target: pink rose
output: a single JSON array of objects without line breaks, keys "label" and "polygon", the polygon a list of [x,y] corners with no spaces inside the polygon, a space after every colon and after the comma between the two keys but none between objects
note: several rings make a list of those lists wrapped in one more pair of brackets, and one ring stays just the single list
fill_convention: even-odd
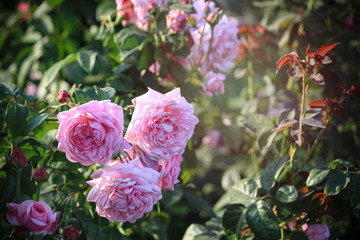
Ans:
[{"label": "pink rose", "polygon": [[171,10],[166,17],[167,28],[171,29],[176,32],[182,31],[186,27],[187,21],[187,14],[184,12],[180,10]]},{"label": "pink rose", "polygon": [[181,155],[176,155],[170,158],[170,160],[166,161],[159,162],[158,171],[160,174],[160,179],[159,186],[163,189],[170,190],[174,190],[174,184],[178,183],[179,182],[178,177],[181,169],[180,166],[183,159]]},{"label": "pink rose", "polygon": [[58,95],[58,101],[61,103],[69,103],[71,98],[70,94],[66,91],[63,90],[59,92]]},{"label": "pink rose", "polygon": [[149,88],[147,93],[132,100],[135,107],[130,124],[129,125],[125,137],[128,142],[139,147],[151,160],[157,161],[170,159],[174,155],[180,155],[184,152],[187,142],[193,134],[195,126],[199,121],[193,114],[194,108],[188,103],[185,98],[181,96],[179,87],[165,94],[162,94]]},{"label": "pink rose", "polygon": [[159,173],[151,168],[144,167],[138,158],[136,158],[129,162],[121,163],[119,160],[111,161],[105,165],[103,169],[99,169],[92,175],[95,179],[87,182],[92,188],[88,194],[87,201],[96,203],[96,208],[99,215],[106,218],[111,221],[116,221],[123,222],[128,221],[132,223],[143,216],[143,214],[151,211],[155,203],[162,198],[161,191],[157,184],[159,180]]},{"label": "pink rose", "polygon": [[202,139],[202,143],[209,148],[214,149],[214,148],[218,148],[221,144],[221,132],[218,130],[215,130],[208,132],[204,138]]},{"label": "pink rose", "polygon": [[96,163],[101,164],[105,164],[111,159],[112,155],[120,150],[123,139],[124,120],[123,117],[123,109],[119,106],[110,102],[110,100],[103,101],[91,101],[82,105],[73,108],[68,111],[61,112],[57,116],[60,123],[56,139],[59,141],[58,150],[65,152],[68,160],[72,162],[78,162],[83,165],[86,166]]},{"label": "pink rose", "polygon": [[207,80],[206,84],[202,83],[201,84],[201,85],[206,96],[212,97],[213,95],[213,93],[224,94],[224,85],[225,75],[221,73],[215,73],[212,71],[208,71],[204,76],[204,78]]},{"label": "pink rose", "polygon": [[10,157],[11,162],[17,167],[21,168],[27,166],[28,162],[27,156],[19,149],[17,149],[13,151]]},{"label": "pink rose", "polygon": [[135,23],[138,19],[134,11],[133,5],[131,1],[132,0],[116,0],[118,14],[123,18],[122,23],[125,26],[132,23]]},{"label": "pink rose", "polygon": [[231,66],[232,62],[236,59],[238,52],[238,46],[240,42],[237,35],[238,30],[236,24],[230,21],[226,15],[223,15],[219,21],[215,26],[213,40],[211,50],[208,58],[205,62],[201,69],[203,73],[213,70],[217,71],[226,72]]},{"label": "pink rose", "polygon": [[316,224],[310,225],[304,224],[302,227],[306,235],[308,236],[309,240],[328,240],[328,239],[330,236],[330,232],[327,226],[322,224]]},{"label": "pink rose", "polygon": [[64,229],[63,233],[64,237],[65,240],[77,240],[79,237],[79,230],[75,227],[71,225],[69,226],[68,226]]},{"label": "pink rose", "polygon": [[43,182],[47,180],[49,176],[46,170],[41,166],[37,168],[33,171],[32,178],[33,179],[38,182]]},{"label": "pink rose", "polygon": [[24,226],[28,230],[30,235],[41,235],[54,234],[60,217],[60,213],[58,212],[53,213],[50,207],[44,202],[40,201],[27,200],[19,204],[12,203],[6,204],[9,210],[6,215],[6,217],[11,224],[17,226]]}]

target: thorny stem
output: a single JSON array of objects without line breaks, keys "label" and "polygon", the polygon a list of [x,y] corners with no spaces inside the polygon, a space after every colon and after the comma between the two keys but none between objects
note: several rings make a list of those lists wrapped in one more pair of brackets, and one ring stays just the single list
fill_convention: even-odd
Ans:
[{"label": "thorny stem", "polygon": [[305,103],[305,99],[306,91],[305,93],[306,88],[305,83],[306,73],[303,69],[302,74],[303,72],[302,81],[302,90],[301,103],[300,107],[299,124],[299,136],[300,146],[302,143],[301,137],[302,133],[302,122],[304,109]]},{"label": "thorny stem", "polygon": [[36,198],[36,201],[39,201],[40,194],[41,184],[40,182],[37,182]]},{"label": "thorny stem", "polygon": [[59,108],[63,106],[68,105],[68,103],[64,103],[59,105],[54,106],[50,106],[46,107],[38,112],[40,113],[38,114],[44,113],[46,110],[51,109],[57,110]]}]

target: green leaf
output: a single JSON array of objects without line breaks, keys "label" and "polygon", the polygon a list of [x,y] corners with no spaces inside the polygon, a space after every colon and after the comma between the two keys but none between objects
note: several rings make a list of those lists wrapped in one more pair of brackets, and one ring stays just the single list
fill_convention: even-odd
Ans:
[{"label": "green leaf", "polygon": [[104,235],[104,239],[109,240],[131,240],[128,237],[120,233],[118,229],[115,227],[110,227],[110,226],[102,229]]},{"label": "green leaf", "polygon": [[154,57],[155,51],[153,45],[149,43],[148,43],[146,44],[145,44],[141,52],[138,63],[138,71],[141,71],[150,67],[150,65],[154,63]]},{"label": "green leaf", "polygon": [[73,54],[69,54],[65,59],[59,61],[53,65],[46,71],[45,72],[41,80],[39,87],[39,89],[43,88],[48,89],[50,85],[55,79],[60,70],[65,66],[72,62],[76,61],[77,59],[77,55]]},{"label": "green leaf", "polygon": [[113,98],[116,94],[116,90],[112,87],[103,87],[105,88],[101,88],[101,89],[105,95],[105,99],[109,99]]},{"label": "green leaf", "polygon": [[79,103],[83,104],[92,100],[90,96],[85,92],[82,90],[78,88],[71,88],[69,92],[75,103]]},{"label": "green leaf", "polygon": [[347,185],[350,181],[350,176],[348,172],[343,172],[332,170],[331,170],[328,177],[325,188],[325,194],[328,196],[336,195],[340,193]]},{"label": "green leaf", "polygon": [[4,83],[0,83],[0,90],[1,90],[7,95],[13,98],[16,98],[20,96],[21,95],[21,91],[20,87],[15,84],[6,82],[2,82]]},{"label": "green leaf", "polygon": [[257,239],[272,240],[272,239],[276,240],[280,238],[280,232],[278,220],[276,216],[267,203],[261,200],[249,206],[245,214],[246,220],[250,228],[257,238]]},{"label": "green leaf", "polygon": [[273,129],[274,127],[274,125],[270,118],[262,114],[245,114],[238,118],[238,121],[245,127],[259,134],[264,131],[268,131]]},{"label": "green leaf", "polygon": [[74,213],[83,226],[84,227],[87,239],[88,240],[102,240],[104,239],[104,235],[100,227],[96,224],[95,223],[92,218],[86,215],[83,211],[79,210]]},{"label": "green leaf", "polygon": [[207,231],[206,227],[200,224],[192,223],[187,229],[182,239],[183,240],[194,240],[196,236],[200,235],[207,232]]},{"label": "green leaf", "polygon": [[115,77],[111,77],[106,80],[109,84],[119,92],[124,93],[130,93],[133,87],[133,81],[128,75],[122,74],[120,74]]},{"label": "green leaf", "polygon": [[248,206],[256,201],[257,201],[257,189],[258,187],[256,183],[253,179],[243,179],[238,182],[225,193],[214,206],[214,211],[218,211],[220,210],[227,205],[236,204],[241,204],[245,206]]},{"label": "green leaf", "polygon": [[57,150],[57,151],[54,152],[48,163],[49,166],[55,169],[62,170],[73,170],[78,169],[81,165],[77,163],[70,162],[66,157],[65,153]]},{"label": "green leaf", "polygon": [[335,168],[339,166],[344,166],[345,168],[349,168],[354,167],[353,163],[350,162],[339,158],[339,159],[334,160],[329,163],[330,168]]},{"label": "green leaf", "polygon": [[29,110],[22,105],[16,104],[12,102],[9,102],[6,112],[6,119],[7,127],[9,131],[10,137],[13,139],[24,134],[27,124],[27,117],[29,114]]},{"label": "green leaf", "polygon": [[143,75],[142,79],[144,83],[145,86],[148,87],[152,88],[154,90],[159,91],[160,87],[159,82],[156,77],[152,72],[148,71]]},{"label": "green leaf", "polygon": [[192,5],[190,4],[175,3],[171,5],[170,6],[170,10],[181,10],[187,13],[196,13],[196,12]]},{"label": "green leaf", "polygon": [[85,50],[87,51],[81,51],[77,53],[77,60],[82,68],[87,72],[90,74],[92,71],[93,70],[96,59],[98,53],[90,50]]},{"label": "green leaf", "polygon": [[297,197],[298,197],[298,193],[296,188],[292,185],[283,185],[285,186],[281,186],[276,192],[276,199],[283,203],[290,203],[296,201]]},{"label": "green leaf", "polygon": [[195,193],[191,191],[187,191],[186,193],[185,191],[185,198],[190,205],[194,208],[200,211],[206,212],[209,216],[215,216],[214,212],[213,212],[211,207],[209,203],[205,200]]},{"label": "green leaf", "polygon": [[234,204],[229,206],[228,206],[225,211],[222,219],[222,223],[225,230],[226,235],[228,238],[232,238],[234,234],[235,235],[234,239],[239,239],[241,235],[241,231],[245,218],[245,214],[244,212],[245,208],[243,205],[239,204]]},{"label": "green leaf", "polygon": [[266,167],[261,176],[260,180],[262,187],[266,190],[268,190],[273,187],[277,180],[277,179],[286,163],[288,159],[288,157],[286,154],[285,156],[279,157],[277,158]]},{"label": "green leaf", "polygon": [[96,86],[93,86],[97,95],[99,96],[99,100],[103,100],[107,99],[107,98],[103,90],[95,85]]},{"label": "green leaf", "polygon": [[310,172],[308,177],[306,181],[306,185],[309,186],[314,186],[319,184],[323,182],[328,176],[330,172],[330,169],[312,169]]},{"label": "green leaf", "polygon": [[323,123],[313,118],[309,118],[307,119],[303,119],[302,123],[309,126],[320,128],[325,128],[325,124],[324,126]]},{"label": "green leaf", "polygon": [[44,113],[40,115],[39,115],[32,119],[31,120],[27,126],[26,129],[26,133],[28,133],[32,131],[36,128],[41,125],[41,124],[49,115],[48,113]]},{"label": "green leaf", "polygon": [[187,76],[187,72],[181,64],[177,61],[170,61],[168,68],[169,72],[175,81],[179,84],[183,83],[186,80]]}]

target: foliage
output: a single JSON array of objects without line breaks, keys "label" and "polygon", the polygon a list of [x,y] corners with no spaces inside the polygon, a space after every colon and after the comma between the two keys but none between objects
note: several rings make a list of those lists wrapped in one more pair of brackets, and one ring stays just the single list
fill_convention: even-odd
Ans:
[{"label": "foliage", "polygon": [[[321,223],[329,227],[331,239],[353,239],[359,234],[360,184],[359,156],[360,152],[359,70],[360,41],[358,37],[360,26],[359,4],[355,1],[298,1],[216,1],[217,6],[223,10],[216,13],[219,18],[224,13],[238,18],[239,41],[237,58],[229,71],[214,71],[226,75],[224,95],[218,88],[210,97],[204,93],[204,84],[208,82],[199,62],[185,66],[180,62],[191,54],[191,45],[185,31],[175,32],[166,25],[166,16],[170,10],[180,9],[190,15],[195,11],[190,3],[169,0],[169,8],[157,5],[150,13],[151,20],[147,30],[141,29],[134,24],[127,25],[116,9],[116,2],[112,0],[102,1],[32,0],[29,8],[19,8],[19,1],[1,1],[0,22],[0,168],[0,231],[4,239],[14,239],[13,227],[6,219],[7,203],[20,202],[31,199],[44,201],[61,214],[56,233],[42,239],[62,239],[67,227],[72,226],[79,230],[81,239],[311,239],[303,227]],[[125,128],[130,123],[133,108],[131,100],[147,91],[148,87],[164,93],[180,86],[183,97],[194,105],[199,122],[183,156],[180,180],[173,191],[162,190],[163,196],[153,210],[134,223],[111,222],[97,214],[95,203],[85,200],[91,188],[86,182],[99,165],[86,167],[68,161],[65,154],[57,149],[58,143],[55,138],[59,124],[57,114],[74,106],[94,100],[110,100],[124,108]],[[29,164],[20,170],[11,163],[11,155],[17,148],[25,153]],[[49,178],[40,183],[31,178],[33,171],[41,166],[47,170]],[[62,90],[69,91],[71,102],[59,102],[57,95]],[[195,18],[187,18],[187,25],[197,25]],[[216,18],[207,20],[209,24],[216,24]]]}]

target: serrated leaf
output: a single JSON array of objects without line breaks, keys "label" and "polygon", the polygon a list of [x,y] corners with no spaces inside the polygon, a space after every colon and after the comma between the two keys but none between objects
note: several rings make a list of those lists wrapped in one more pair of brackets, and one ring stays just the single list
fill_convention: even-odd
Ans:
[{"label": "serrated leaf", "polygon": [[234,204],[243,204],[244,206],[248,206],[253,203],[258,199],[257,196],[257,189],[258,187],[256,183],[253,179],[243,179],[238,182],[225,193],[214,206],[214,210],[217,211],[221,209],[227,205]]},{"label": "serrated leaf", "polygon": [[274,125],[270,118],[262,114],[247,114],[238,118],[238,121],[245,127],[259,134],[260,133],[267,130],[272,130],[274,126]]},{"label": "serrated leaf", "polygon": [[127,75],[123,74],[119,74],[119,75],[115,77],[111,77],[107,79],[107,82],[111,84],[110,85],[118,91],[122,93],[127,93],[131,91],[133,87],[133,80]]},{"label": "serrated leaf", "polygon": [[241,230],[245,219],[245,215],[244,211],[246,207],[240,204],[234,204],[227,207],[222,218],[222,223],[227,237],[230,238],[234,235],[235,235],[235,239],[239,239],[241,234]]},{"label": "serrated leaf", "polygon": [[329,174],[328,178],[326,182],[325,189],[325,194],[328,196],[336,195],[340,193],[347,185],[350,181],[350,176],[348,172],[341,172],[339,171],[331,170]]},{"label": "serrated leaf", "polygon": [[290,203],[296,201],[297,197],[298,197],[298,193],[296,188],[292,185],[283,185],[285,186],[281,186],[276,192],[276,199],[283,203]]},{"label": "serrated leaf", "polygon": [[245,214],[247,223],[252,231],[259,240],[276,240],[280,238],[280,232],[278,220],[276,216],[267,203],[261,200],[249,206]]},{"label": "serrated leaf", "polygon": [[78,169],[81,165],[77,163],[70,162],[66,157],[65,153],[60,151],[55,151],[47,164],[51,167],[55,169],[62,170],[73,170]]},{"label": "serrated leaf", "polygon": [[41,125],[42,121],[43,123],[49,115],[48,113],[44,113],[40,115],[39,115],[32,119],[31,120],[29,123],[26,128],[26,133],[28,133],[32,131],[36,128]]},{"label": "serrated leaf", "polygon": [[341,165],[347,168],[350,168],[354,166],[353,163],[350,162],[339,158],[339,159],[334,160],[329,163],[329,165],[331,168],[335,168],[339,166],[340,165]]},{"label": "serrated leaf", "polygon": [[7,107],[6,114],[6,121],[8,130],[11,138],[13,139],[24,134],[27,124],[27,118],[29,114],[29,112],[27,108],[26,108],[22,105],[16,104],[12,102],[9,102]]},{"label": "serrated leaf", "polygon": [[192,223],[187,229],[182,239],[183,240],[194,240],[196,236],[200,235],[207,232],[207,231],[206,227],[200,224]]},{"label": "serrated leaf", "polygon": [[310,172],[308,177],[306,181],[306,185],[309,186],[314,186],[319,184],[323,182],[328,176],[330,172],[330,169],[312,169]]},{"label": "serrated leaf", "polygon": [[325,128],[325,127],[322,122],[319,121],[313,118],[305,118],[307,119],[303,119],[302,122],[303,124],[314,127],[321,128]]},{"label": "serrated leaf", "polygon": [[274,186],[277,180],[277,179],[286,163],[289,159],[287,155],[284,156],[273,159],[275,160],[269,164],[265,169],[262,174],[260,178],[260,180],[262,187],[266,190],[268,190]]},{"label": "serrated leaf", "polygon": [[77,60],[77,55],[74,54],[70,54],[64,59],[57,62],[53,65],[46,71],[45,72],[41,80],[39,87],[39,89],[43,88],[47,89],[50,85],[55,79],[57,75],[62,68],[68,64]]},{"label": "serrated leaf", "polygon": [[77,53],[77,60],[82,68],[87,72],[89,73],[93,70],[96,60],[97,54],[98,53],[90,50],[85,50],[87,51],[81,51]]},{"label": "serrated leaf", "polygon": [[275,131],[265,131],[261,133],[260,134],[258,138],[258,142],[257,140],[260,149],[265,148],[266,148],[270,147],[275,138],[277,134]]},{"label": "serrated leaf", "polygon": [[295,124],[296,123],[299,121],[295,119],[285,119],[280,122],[280,124],[273,130],[277,133],[279,133]]}]

